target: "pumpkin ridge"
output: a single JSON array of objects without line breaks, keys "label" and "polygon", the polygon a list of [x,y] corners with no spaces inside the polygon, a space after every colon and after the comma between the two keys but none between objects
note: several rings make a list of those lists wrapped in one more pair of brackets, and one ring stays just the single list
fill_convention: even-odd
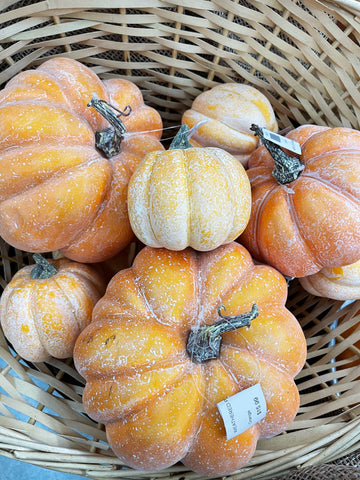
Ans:
[{"label": "pumpkin ridge", "polygon": [[[70,308],[71,311],[78,329],[79,334],[83,329],[80,322],[77,314],[76,313],[76,309],[68,296],[61,287],[56,278],[53,277],[52,281],[53,280],[54,284],[59,291],[61,295]],[[74,279],[75,277],[76,276],[69,272],[67,272],[68,277],[70,274]],[[76,290],[74,288],[74,294],[76,294]]]},{"label": "pumpkin ridge", "polygon": [[294,207],[292,194],[286,191],[285,193],[287,198],[288,208],[288,210],[291,216],[292,220],[292,224],[293,224],[297,234],[297,238],[302,241],[301,242],[306,249],[308,253],[309,257],[311,257],[314,264],[316,264],[320,269],[321,267],[317,259],[312,252],[304,236],[302,235],[301,230],[299,227],[300,221],[297,215],[296,214],[296,210]]},{"label": "pumpkin ridge", "polygon": [[[39,178],[38,181],[24,186],[21,191],[14,192],[6,197],[4,197],[1,201],[9,200],[24,193],[24,190],[28,191],[32,189],[36,189],[37,187],[60,177],[66,174],[70,171],[77,168],[86,168],[89,164],[99,160],[101,157],[96,150],[89,146],[84,145],[83,148],[88,148],[94,152],[92,157],[84,159],[84,160],[74,165],[61,167],[56,170],[49,171],[45,178]],[[16,151],[16,149],[22,150],[27,149],[32,150],[34,147],[27,145],[23,146],[15,147],[9,147],[3,150],[3,154],[10,150]],[[67,148],[74,149],[79,146],[72,145],[61,147],[66,150]],[[58,147],[54,145],[50,145],[49,148],[52,149],[57,149]],[[0,155],[0,166],[1,164],[1,153]]]},{"label": "pumpkin ridge", "polygon": [[[38,209],[36,204],[32,201],[27,204],[24,199],[39,197],[43,196],[54,197],[55,194],[54,187],[64,190],[64,182],[60,181],[63,176],[72,187],[71,191],[73,196],[77,196],[77,190],[74,188],[75,176],[82,179],[86,177],[86,181],[81,183],[88,189],[85,192],[89,198],[94,199],[89,207],[91,209],[85,218],[75,209],[77,223],[82,222],[83,228],[87,228],[91,223],[97,211],[101,206],[101,201],[103,197],[103,192],[99,189],[95,192],[95,186],[89,182],[91,177],[84,175],[87,169],[95,167],[96,171],[102,184],[109,184],[106,159],[99,157],[94,157],[93,159],[58,175],[51,177],[29,189],[19,193],[1,202],[0,207],[1,227],[5,235],[19,235],[18,230],[14,231],[13,230],[5,231],[7,219],[6,213],[9,209],[15,211],[21,221],[29,223],[29,217],[22,216],[25,204],[34,211],[30,212],[35,221],[43,213],[49,217],[51,229],[55,224],[56,218],[55,213],[50,217],[46,209]],[[64,249],[71,243],[73,238],[79,234],[67,223],[67,234],[62,233],[55,237],[48,236],[46,240],[46,250],[44,250],[44,246],[40,247],[42,252]],[[39,251],[37,235],[33,235],[30,244],[27,240],[27,250],[32,251]],[[11,239],[10,242],[18,241],[18,248],[25,249],[24,245],[25,237],[20,236],[20,238]],[[29,236],[28,228],[24,228],[23,233]],[[40,237],[40,241],[43,246],[44,238]],[[71,171],[76,175],[65,175]],[[59,203],[60,212],[62,207],[61,203]],[[62,197],[66,202],[68,197]],[[101,200],[95,203],[96,198]]]},{"label": "pumpkin ridge", "polygon": [[[202,303],[198,302],[197,323],[192,325],[197,328],[202,325],[207,325],[206,319],[210,318],[209,324],[213,323],[214,319],[218,317],[218,313],[219,303],[226,303],[226,299],[231,291],[239,287],[241,283],[245,283],[247,279],[251,276],[254,267],[253,263],[253,269],[244,271],[241,276],[237,275],[236,281],[227,285],[223,285],[221,289],[222,294],[220,301],[219,298],[214,299],[214,304],[209,307],[205,309],[205,307]],[[204,280],[206,280],[206,274],[203,278],[202,272],[203,273],[201,258],[202,257],[201,252],[195,252],[198,266],[197,264],[198,278],[197,277],[198,291],[203,292],[207,289],[204,288]],[[207,305],[209,305],[209,299],[206,299]],[[201,298],[205,298],[202,292]],[[225,244],[222,248],[226,248]]]},{"label": "pumpkin ridge", "polygon": [[[336,149],[329,150],[324,153],[320,153],[317,155],[311,155],[311,158],[307,157],[304,159],[302,159],[305,166],[310,165],[318,160],[319,158],[322,159],[335,154],[338,152],[341,152],[341,155],[345,154],[352,154],[356,153],[359,154],[359,149],[351,148],[340,148]],[[305,171],[302,171],[301,175],[305,174]],[[321,134],[321,132],[317,134]]]},{"label": "pumpkin ridge", "polygon": [[[68,109],[76,115],[78,115],[74,109],[72,100],[69,96],[67,92],[68,88],[64,87],[63,83],[50,72],[45,69],[41,70],[41,64],[38,69],[37,69],[40,73],[45,75],[59,87],[59,89],[66,100],[68,107]],[[88,123],[86,119],[85,118],[81,116],[81,118],[85,120]]]},{"label": "pumpkin ridge", "polygon": [[85,270],[81,269],[75,268],[71,265],[68,265],[71,267],[65,270],[74,277],[78,276],[81,280],[81,281],[89,283],[97,290],[100,290],[103,295],[105,291],[104,286],[100,286],[98,282],[95,282],[94,278],[90,272],[86,272]]},{"label": "pumpkin ridge", "polygon": [[186,157],[186,152],[184,152],[184,155],[185,159],[183,159],[183,165],[185,173],[184,178],[186,183],[186,187],[187,209],[187,245],[191,245],[192,244],[191,239],[191,235],[192,231],[191,226],[192,222],[191,215],[191,198],[189,176],[189,165]]},{"label": "pumpkin ridge", "polygon": [[[93,224],[95,224],[97,220],[103,211],[107,208],[111,191],[114,184],[114,172],[113,163],[111,160],[107,159],[100,154],[93,158],[93,161],[100,159],[99,158],[107,160],[110,170],[109,176],[111,180],[107,182],[107,186],[103,193],[103,195],[98,207],[94,215],[89,221],[88,225],[78,232],[78,234],[72,237],[71,242],[71,248],[73,248],[82,238],[86,236],[91,229]],[[64,252],[66,252],[68,248],[68,245],[60,249]],[[86,162],[86,167],[91,163],[89,159],[89,162]]]},{"label": "pumpkin ridge", "polygon": [[148,225],[154,240],[157,244],[157,246],[161,246],[160,245],[154,230],[151,219],[152,218],[151,213],[152,207],[151,203],[152,197],[150,194],[150,189],[152,181],[153,171],[154,165],[157,160],[157,156],[155,155],[156,156],[152,156],[151,169],[149,177],[148,175],[148,180],[146,184],[146,194],[145,198],[149,199],[149,202],[147,206],[147,211],[148,209],[149,214],[143,217],[148,219]]},{"label": "pumpkin ridge", "polygon": [[311,175],[311,172],[307,172],[302,175],[305,179],[309,179],[313,181],[313,182],[317,182],[323,185],[337,194],[337,195],[342,197],[347,201],[354,203],[359,207],[360,207],[360,197],[355,196],[329,181],[319,176]]},{"label": "pumpkin ridge", "polygon": [[231,226],[229,221],[228,230],[224,236],[224,240],[226,243],[234,227],[235,215],[236,206],[233,200],[236,196],[236,192],[235,192],[233,183],[231,180],[231,174],[228,163],[223,161],[220,154],[216,154],[215,157],[222,171],[229,190],[232,192],[231,198],[232,208],[231,210],[232,216]]},{"label": "pumpkin ridge", "polygon": [[[41,327],[39,326],[37,318],[34,298],[36,295],[36,289],[32,289],[30,290],[29,301],[29,313],[31,317],[33,320],[33,324],[41,344],[41,345],[46,352],[47,354],[51,356],[45,336],[43,331]],[[54,279],[46,279],[46,282],[50,284],[50,282]],[[30,271],[29,274],[30,276]]]},{"label": "pumpkin ridge", "polygon": [[[108,423],[114,423],[120,421],[126,421],[129,417],[134,416],[141,412],[141,410],[162,399],[179,385],[184,378],[191,373],[191,366],[184,365],[184,368],[173,378],[166,383],[162,383],[157,390],[153,392],[146,399],[130,408],[122,414],[113,416],[111,421]],[[146,366],[134,368],[126,368],[119,374],[102,376],[101,379],[106,379],[113,378],[114,382],[123,380],[120,378],[130,375],[132,370],[139,374],[161,369],[166,368],[170,369],[186,362],[171,362],[170,366],[164,367],[159,363],[158,363],[150,369],[146,369]]]},{"label": "pumpkin ridge", "polygon": [[[36,97],[37,101],[41,102],[45,101],[49,101],[54,104],[59,105],[65,105],[71,108],[71,104],[69,102],[56,78],[46,72],[37,69],[35,70],[25,70],[20,72],[9,80],[0,95],[0,104],[10,103],[6,99],[6,95],[10,90],[10,98],[12,91],[17,89],[26,90],[33,89],[38,92],[44,92],[45,99],[38,95]],[[63,102],[59,103],[52,99],[46,100],[48,94],[42,84],[48,80],[56,85],[61,95]],[[38,75],[40,78],[40,83],[32,83],[31,77]],[[18,96],[13,97],[13,101],[17,101],[17,98],[21,98],[21,93],[19,92]],[[27,81],[29,76],[31,82]]]},{"label": "pumpkin ridge", "polygon": [[[280,368],[276,365],[267,359],[262,358],[258,358],[257,354],[250,351],[247,352],[255,361],[257,365],[257,370],[250,380],[246,375],[246,366],[245,368],[245,372],[241,374],[239,380],[237,380],[236,375],[232,374],[234,381],[239,388],[239,392],[245,390],[256,384],[260,384],[266,398],[269,388],[269,382],[266,375],[270,372],[274,372],[275,376],[283,380],[290,385],[294,383],[294,377],[285,369]],[[257,427],[259,434],[259,438],[268,438],[269,434],[272,436],[278,433],[278,427],[274,433],[274,421],[267,417],[267,416],[254,426]],[[271,417],[274,413],[276,416],[276,410],[274,409],[274,405],[271,405],[273,392],[270,392],[270,397],[269,399],[270,407],[266,413]],[[226,371],[232,372],[231,366],[224,360],[221,362],[225,365]],[[294,389],[293,393],[294,395],[293,400],[298,402],[298,390]],[[242,375],[244,376],[245,386],[241,379]],[[277,395],[281,395],[281,391],[277,390]],[[229,357],[231,362],[231,353]],[[271,431],[269,433],[269,427]]]},{"label": "pumpkin ridge", "polygon": [[[227,348],[232,349],[238,352],[246,352],[252,356],[256,361],[259,365],[260,371],[260,361],[270,364],[272,367],[281,373],[285,374],[289,379],[293,378],[284,367],[284,368],[279,364],[275,363],[270,356],[263,355],[263,353],[261,350],[257,350],[250,345],[245,347],[246,346],[236,345],[235,343],[229,342],[224,339],[223,341],[222,348],[225,349]],[[231,372],[231,369],[220,355],[219,359]],[[268,304],[267,302],[266,307],[281,306],[280,304]]]},{"label": "pumpkin ridge", "polygon": [[[201,120],[200,121],[209,119],[213,122],[217,124],[225,126],[235,136],[245,140],[248,134],[245,130],[238,130],[229,124],[224,117],[221,121],[214,116],[206,115],[199,111],[195,109],[193,109],[197,114]],[[236,147],[227,146],[227,151],[235,156],[238,155]],[[221,148],[214,145],[209,145],[209,148]],[[203,146],[198,143],[197,145],[193,145],[201,148]]]},{"label": "pumpkin ridge", "polygon": [[[63,105],[57,104],[53,104],[47,101],[37,102],[38,100],[28,99],[26,100],[18,100],[0,104],[0,118],[1,116],[1,110],[10,107],[18,108],[29,105],[34,107],[35,110],[43,110],[45,106],[52,110],[57,110],[58,113],[65,112],[75,119],[73,120],[82,123],[82,128],[87,129],[92,143],[83,143],[83,145],[87,145],[95,147],[95,136],[90,124],[86,119],[77,113]],[[9,144],[5,148],[9,148],[13,146],[18,146],[26,145],[32,141],[36,141],[37,145],[51,145],[58,144],[64,136],[58,136],[58,129],[53,138],[45,137],[43,143],[39,138],[29,137],[25,142],[20,145],[17,142],[15,145]],[[78,146],[80,140],[78,134],[72,137],[65,136],[68,145]],[[0,145],[1,143],[1,137],[0,139]],[[1,147],[4,151],[4,147]]]},{"label": "pumpkin ridge", "polygon": [[[61,170],[52,174],[47,178],[37,183],[27,187],[26,191],[16,192],[2,201],[5,202],[21,195],[44,185],[58,179],[72,171],[80,169],[84,169],[93,163],[99,160],[99,158],[104,159],[95,154],[94,157],[89,159],[70,168]],[[89,223],[93,222],[90,219]]]},{"label": "pumpkin ridge", "polygon": [[[2,296],[2,305],[4,305],[3,309],[5,312],[8,308],[8,306],[11,302],[12,297],[17,295],[16,290],[23,288],[23,286],[27,281],[28,278],[30,278],[30,272],[33,265],[29,265],[16,272],[16,277],[13,278],[13,282],[15,279],[19,282],[16,287],[8,293],[8,290]],[[39,331],[37,324],[35,320],[34,311],[34,303],[31,299],[33,295],[34,289],[28,289],[27,302],[29,305],[29,315],[31,319],[37,334],[40,339],[42,338]],[[48,353],[47,349],[46,349],[44,344],[40,341],[42,348]],[[4,303],[6,299],[6,304]],[[8,339],[11,341],[11,338]]]},{"label": "pumpkin ridge", "polygon": [[277,185],[275,184],[269,188],[266,194],[262,196],[261,202],[259,207],[257,208],[256,215],[253,220],[253,222],[255,225],[255,233],[253,236],[253,242],[256,244],[252,247],[256,254],[261,257],[262,248],[260,248],[261,239],[260,230],[260,221],[267,204],[267,202],[270,196],[276,194],[277,189]]},{"label": "pumpkin ridge", "polygon": [[[94,87],[94,92],[102,97],[104,95],[108,101],[109,93],[103,81],[92,70],[76,60],[63,57],[56,59],[49,59],[38,66],[37,70],[47,74],[52,78],[56,77],[56,82],[74,112],[81,109],[81,103],[85,98],[85,94],[89,94],[88,100],[89,102],[93,93],[87,89]],[[99,120],[95,117],[91,118],[91,112],[88,117],[94,122],[94,126],[89,121],[90,128],[95,130],[95,122],[99,128]],[[80,98],[72,93],[78,89],[81,93]],[[87,122],[86,115],[79,115]],[[87,85],[84,90],[84,83]],[[100,118],[101,123],[104,119]]]}]

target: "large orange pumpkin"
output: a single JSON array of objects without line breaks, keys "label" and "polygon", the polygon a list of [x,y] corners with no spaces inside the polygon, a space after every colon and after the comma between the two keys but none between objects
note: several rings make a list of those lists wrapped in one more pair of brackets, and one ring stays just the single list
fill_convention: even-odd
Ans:
[{"label": "large orange pumpkin", "polygon": [[[333,128],[310,125],[304,125],[289,132],[286,136],[301,144],[301,156],[291,155],[264,139],[264,144],[250,156],[248,173],[252,189],[252,211],[250,220],[240,240],[258,260],[273,266],[285,275],[291,277],[301,277],[313,274],[325,267],[337,267],[357,262],[360,257],[360,131],[343,127]],[[262,137],[262,129],[257,129],[258,134]]]},{"label": "large orange pumpkin", "polygon": [[65,258],[44,260],[39,254],[35,254],[36,265],[25,266],[16,273],[4,289],[0,301],[0,321],[4,334],[14,348],[16,352],[26,360],[34,362],[46,361],[52,357],[59,358],[67,358],[72,356],[74,345],[79,334],[90,322],[94,305],[104,293],[106,284],[102,277],[89,265],[75,262]]},{"label": "large orange pumpkin", "polygon": [[215,147],[220,148],[232,154],[245,166],[250,155],[259,144],[259,140],[251,130],[251,125],[254,123],[276,132],[278,127],[274,111],[267,97],[254,87],[250,85],[235,83],[224,83],[216,86],[198,95],[193,102],[190,109],[186,110],[182,117],[182,122],[191,128],[200,122],[203,122],[194,132],[189,140],[192,145],[198,147]]},{"label": "large orange pumpkin", "polygon": [[[110,79],[103,82],[88,68],[77,61],[65,58],[56,58],[46,61],[36,69],[23,72],[14,77],[0,94],[0,235],[10,244],[25,251],[40,252],[60,250],[65,256],[80,262],[100,262],[113,256],[128,244],[133,237],[127,214],[127,189],[129,178],[139,162],[148,151],[164,149],[160,142],[162,124],[159,112],[145,105],[140,91],[130,80]],[[109,123],[97,110],[103,111],[117,131],[109,127]],[[151,133],[135,133],[150,130],[157,130]],[[126,114],[119,117],[119,109]],[[115,110],[103,102],[109,102]]]},{"label": "large orange pumpkin", "polygon": [[[86,412],[95,420],[106,424],[107,437],[114,452],[127,465],[140,470],[159,470],[181,461],[194,471],[207,475],[223,475],[244,466],[254,453],[258,438],[273,436],[284,430],[293,420],[299,405],[299,394],[293,378],[303,366],[306,354],[306,344],[302,330],[294,316],[286,309],[287,285],[283,276],[272,267],[254,264],[248,251],[236,241],[208,252],[197,252],[189,248],[180,252],[146,246],[138,253],[131,267],[116,274],[110,282],[106,292],[94,308],[92,322],[78,337],[74,351],[75,366],[86,379],[83,401]],[[228,441],[216,403],[259,383],[267,402],[267,417]],[[221,315],[220,304],[225,307],[226,316]],[[248,321],[242,324],[243,315]]]}]

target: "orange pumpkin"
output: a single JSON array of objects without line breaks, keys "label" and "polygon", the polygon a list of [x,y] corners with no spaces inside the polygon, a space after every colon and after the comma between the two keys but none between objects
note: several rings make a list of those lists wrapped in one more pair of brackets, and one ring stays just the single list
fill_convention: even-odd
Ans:
[{"label": "orange pumpkin", "polygon": [[303,288],[310,293],[314,295],[337,300],[351,300],[360,299],[360,260],[352,264],[340,267],[325,267],[315,274],[300,278],[299,280]]},{"label": "orange pumpkin", "polygon": [[[88,68],[77,61],[65,58],[56,58],[46,61],[36,69],[23,72],[14,77],[0,94],[0,234],[9,244],[25,251],[40,252],[60,250],[65,256],[80,262],[99,262],[110,258],[123,249],[134,238],[128,219],[126,202],[128,181],[134,169],[148,151],[164,149],[160,142],[162,124],[159,112],[145,105],[140,91],[130,80],[110,79],[103,82]],[[150,130],[157,130],[151,133],[136,133]],[[112,123],[113,130],[102,114]],[[119,109],[125,114],[120,118]],[[104,102],[110,103],[116,110]]]},{"label": "orange pumpkin", "polygon": [[195,130],[190,139],[192,145],[198,147],[219,147],[234,155],[245,166],[250,155],[258,145],[259,141],[250,128],[253,123],[276,132],[278,127],[274,111],[267,97],[254,87],[249,85],[233,83],[223,83],[216,86],[198,95],[193,102],[191,108],[185,111],[181,120],[191,128],[200,122],[205,122]]},{"label": "orange pumpkin", "polygon": [[94,305],[104,293],[106,285],[101,276],[91,267],[65,258],[44,260],[39,254],[35,254],[36,265],[25,266],[16,273],[4,289],[0,301],[0,322],[5,336],[19,355],[26,360],[33,362],[39,362],[48,360],[52,357],[59,358],[67,358],[72,356],[75,341],[80,333],[90,322]]},{"label": "orange pumpkin", "polygon": [[232,155],[219,148],[202,148],[192,147],[187,139],[188,128],[185,124],[180,130],[169,150],[149,153],[141,163],[130,180],[128,191],[128,208],[130,223],[135,234],[144,244],[154,247],[163,247],[173,250],[181,250],[189,246],[200,251],[207,251],[235,240],[246,227],[250,215],[251,197],[250,184],[245,169]]},{"label": "orange pumpkin", "polygon": [[[254,264],[248,251],[236,241],[208,252],[198,252],[189,248],[182,251],[145,247],[137,255],[131,268],[120,271],[110,282],[106,292],[93,309],[93,322],[78,336],[74,351],[75,367],[86,380],[83,396],[84,407],[90,417],[105,424],[108,440],[115,454],[128,466],[142,470],[160,470],[181,461],[189,468],[204,475],[224,475],[245,465],[254,453],[258,438],[273,436],[284,430],[294,419],[299,405],[299,394],[293,378],[303,366],[306,355],[306,345],[303,332],[295,317],[286,309],[287,285],[283,276],[272,267]],[[228,440],[216,403],[259,383],[267,403],[267,414],[261,421]],[[226,316],[221,315],[220,305],[225,306]]]},{"label": "orange pumpkin", "polygon": [[[250,220],[240,240],[258,260],[273,266],[285,275],[291,277],[301,277],[313,274],[325,267],[338,267],[359,261],[360,254],[360,131],[342,127],[334,128],[310,125],[304,125],[288,133],[287,137],[298,142],[301,147],[301,156],[291,155],[267,140],[263,139],[264,144],[255,151],[249,160],[248,172],[252,189],[252,211]],[[262,138],[262,130],[254,127]]]}]

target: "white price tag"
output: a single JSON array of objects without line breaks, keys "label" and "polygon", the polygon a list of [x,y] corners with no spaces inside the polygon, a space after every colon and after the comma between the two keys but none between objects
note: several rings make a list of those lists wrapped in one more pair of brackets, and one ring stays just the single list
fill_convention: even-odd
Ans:
[{"label": "white price tag", "polygon": [[266,401],[260,384],[258,383],[251,387],[223,400],[217,404],[220,413],[223,419],[227,437],[228,440],[242,433],[265,417],[267,410]]},{"label": "white price tag", "polygon": [[262,131],[264,138],[280,146],[297,154],[301,154],[301,147],[299,143],[287,137],[278,134],[267,129],[263,128]]}]

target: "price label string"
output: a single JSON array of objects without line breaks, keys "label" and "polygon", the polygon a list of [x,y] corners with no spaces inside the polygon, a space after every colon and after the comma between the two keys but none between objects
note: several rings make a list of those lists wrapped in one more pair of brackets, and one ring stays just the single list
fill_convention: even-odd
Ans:
[{"label": "price label string", "polygon": [[[164,127],[160,129],[154,129],[141,131],[131,132],[124,132],[123,137],[125,138],[129,138],[136,135],[139,135],[161,131],[176,129],[178,130],[183,125],[179,124],[181,125],[177,125],[166,127]],[[189,139],[192,136],[199,127],[208,121],[209,120],[202,120],[196,124],[191,128],[189,130],[187,134]],[[176,137],[176,133],[175,135],[163,138],[161,141],[166,141],[171,140]]]}]

